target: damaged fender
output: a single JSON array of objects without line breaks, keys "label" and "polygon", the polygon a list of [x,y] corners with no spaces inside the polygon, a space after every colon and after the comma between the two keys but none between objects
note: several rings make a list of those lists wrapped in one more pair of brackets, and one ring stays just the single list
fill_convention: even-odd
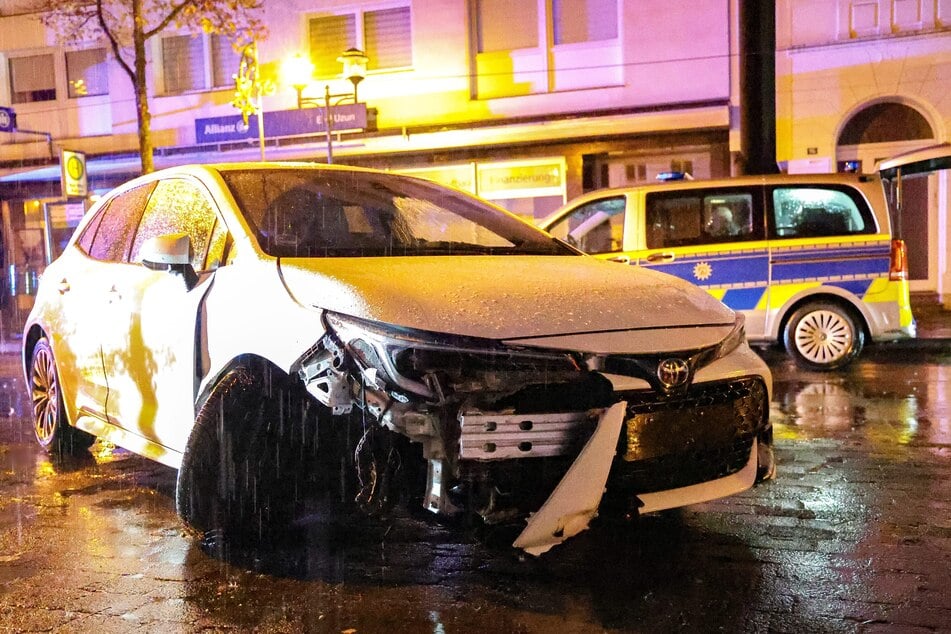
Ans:
[{"label": "damaged fender", "polygon": [[597,513],[616,451],[617,443],[627,406],[626,400],[613,405],[602,414],[594,432],[566,473],[547,500],[529,519],[526,527],[513,543],[514,547],[522,549],[536,557],[586,529]]}]

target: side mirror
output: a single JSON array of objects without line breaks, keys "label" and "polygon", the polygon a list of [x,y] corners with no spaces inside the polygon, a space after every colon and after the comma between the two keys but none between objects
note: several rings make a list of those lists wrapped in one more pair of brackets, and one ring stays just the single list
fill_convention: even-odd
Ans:
[{"label": "side mirror", "polygon": [[182,275],[189,290],[197,283],[197,275],[191,264],[192,246],[188,234],[182,233],[176,233],[152,237],[144,242],[140,250],[139,256],[143,265],[151,270],[168,271],[177,273]]}]

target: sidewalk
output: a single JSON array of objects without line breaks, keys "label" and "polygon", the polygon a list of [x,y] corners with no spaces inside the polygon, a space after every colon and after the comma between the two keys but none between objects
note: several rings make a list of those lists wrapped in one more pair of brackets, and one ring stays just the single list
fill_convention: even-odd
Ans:
[{"label": "sidewalk", "polygon": [[912,311],[917,322],[918,338],[923,339],[951,339],[951,310],[946,309],[939,303],[936,295],[932,293],[913,293],[911,297]]}]

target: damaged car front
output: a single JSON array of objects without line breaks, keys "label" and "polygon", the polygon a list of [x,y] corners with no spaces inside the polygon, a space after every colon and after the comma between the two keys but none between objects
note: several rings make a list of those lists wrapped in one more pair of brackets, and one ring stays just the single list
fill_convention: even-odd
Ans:
[{"label": "damaged car front", "polygon": [[514,545],[536,555],[587,528],[596,515],[624,517],[730,496],[773,474],[769,370],[747,344],[741,317],[695,286],[668,275],[590,258],[507,212],[461,192],[419,179],[357,168],[276,163],[187,166],[156,172],[117,188],[88,213],[59,260],[49,266],[35,306],[24,330],[24,370],[33,388],[34,432],[49,451],[89,447],[94,435],[178,469],[175,506],[186,525],[197,532],[248,530],[259,535],[292,517],[303,501],[326,498],[332,511],[384,514],[399,499],[410,500],[436,514],[522,528]]}]

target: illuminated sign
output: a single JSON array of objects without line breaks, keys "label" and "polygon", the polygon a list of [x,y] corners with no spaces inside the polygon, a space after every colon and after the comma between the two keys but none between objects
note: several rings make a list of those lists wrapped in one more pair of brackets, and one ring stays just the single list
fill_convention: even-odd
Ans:
[{"label": "illuminated sign", "polygon": [[[327,131],[324,119],[325,111],[323,107],[264,112],[264,131],[267,138],[308,135]],[[246,126],[239,114],[216,117],[195,119],[196,142],[201,144],[258,139],[257,115],[251,115]],[[335,132],[362,130],[367,127],[367,108],[365,103],[332,106],[330,109],[332,121],[331,130]]]},{"label": "illuminated sign", "polygon": [[65,149],[61,151],[61,181],[63,196],[66,198],[82,198],[86,197],[88,190],[87,183],[86,160],[85,154],[81,152],[71,151]]},{"label": "illuminated sign", "polygon": [[503,194],[513,197],[517,196],[561,195],[564,187],[564,164],[562,160],[550,161],[486,164],[478,166],[478,192],[480,196],[489,197]]}]

